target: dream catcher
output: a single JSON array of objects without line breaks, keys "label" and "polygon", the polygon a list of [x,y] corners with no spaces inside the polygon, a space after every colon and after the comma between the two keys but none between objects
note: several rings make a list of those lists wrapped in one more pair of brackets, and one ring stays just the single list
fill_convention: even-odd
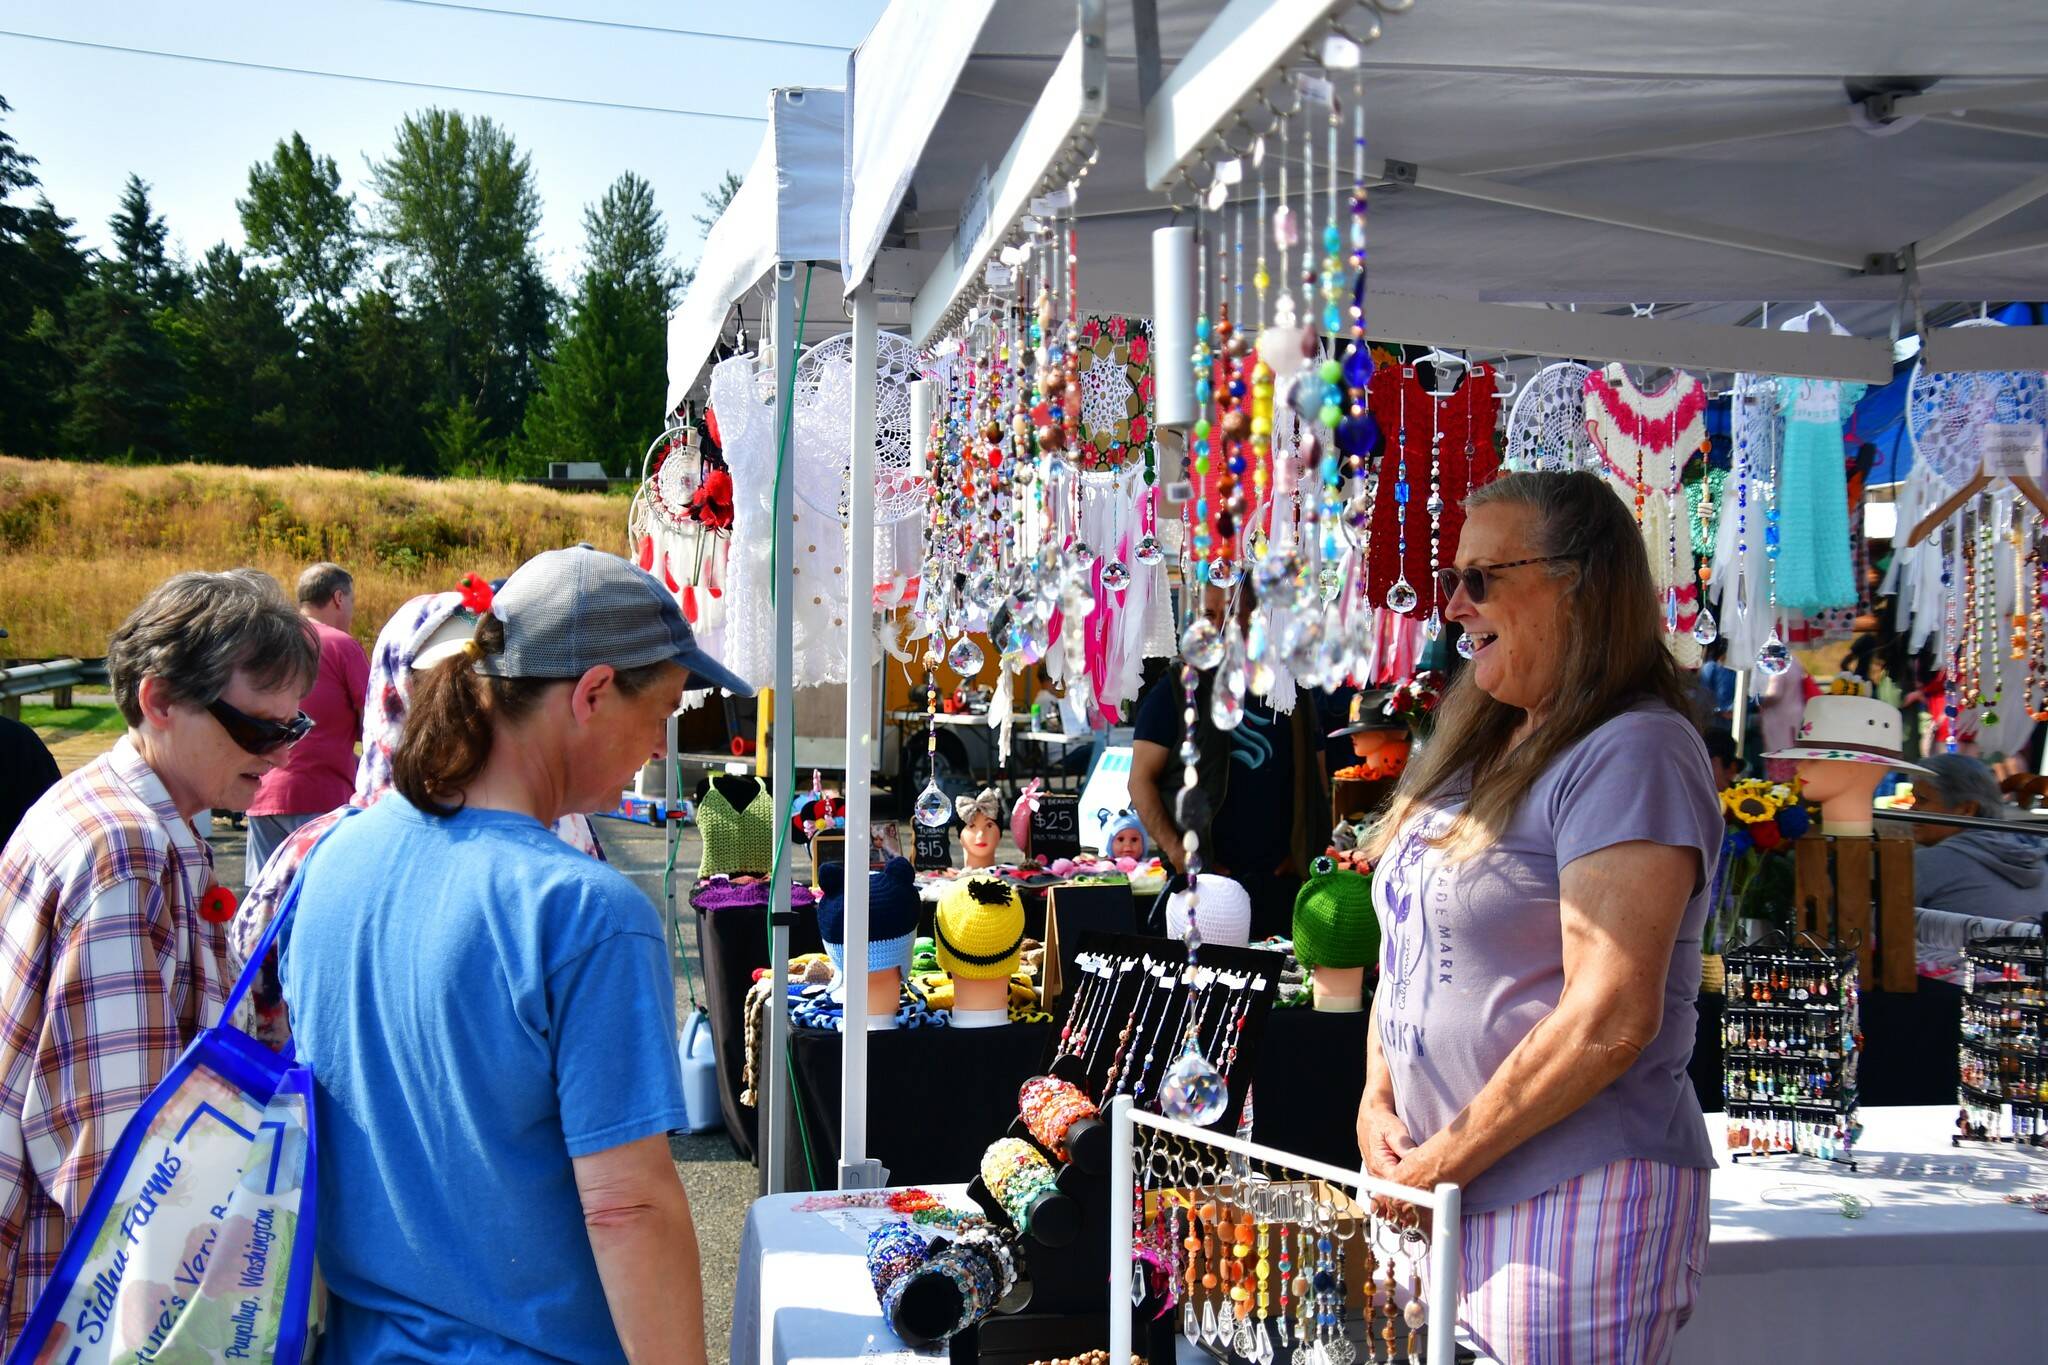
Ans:
[{"label": "dream catcher", "polygon": [[[878,596],[893,602],[917,576],[927,483],[911,471],[911,382],[922,377],[915,347],[903,336],[881,332],[877,338],[877,369],[875,395],[875,582]],[[845,524],[849,508],[850,440],[854,376],[852,335],[845,332],[810,346],[799,360],[795,381],[794,450],[797,495],[815,511]]]},{"label": "dream catcher", "polygon": [[1563,472],[1591,467],[1598,459],[1586,430],[1584,390],[1590,367],[1566,360],[1546,366],[1521,387],[1508,418],[1503,469],[1518,472]]},{"label": "dream catcher", "polygon": [[1077,361],[1082,397],[1081,438],[1076,461],[1087,472],[1109,472],[1143,460],[1153,436],[1146,415],[1154,387],[1149,324],[1120,316],[1090,317],[1082,325]]},{"label": "dream catcher", "polygon": [[638,563],[675,593],[687,619],[700,630],[717,626],[721,617],[723,549],[733,521],[732,483],[728,471],[705,458],[688,426],[674,424],[661,433],[643,455],[643,475],[629,514],[629,535]]},{"label": "dream catcher", "polygon": [[[1910,386],[1907,414],[1916,463],[1935,477],[1950,492],[1961,489],[1978,475],[1982,462],[1980,443],[1985,428],[1993,426],[2041,426],[2048,418],[2048,385],[2040,371],[1974,372],[1929,372],[1917,361]],[[2003,326],[1993,319],[1969,319],[1956,326]]]}]

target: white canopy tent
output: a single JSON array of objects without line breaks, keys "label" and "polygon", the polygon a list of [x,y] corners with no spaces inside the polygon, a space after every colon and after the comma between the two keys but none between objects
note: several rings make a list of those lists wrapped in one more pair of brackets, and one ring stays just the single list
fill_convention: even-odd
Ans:
[{"label": "white canopy tent", "polygon": [[[668,322],[668,411],[673,412],[704,379],[720,341],[727,336],[735,312],[768,287],[779,263],[829,263],[838,257],[838,188],[842,177],[845,93],[836,89],[786,87],[771,92],[768,125],[759,152],[729,204],[709,232],[691,283]],[[836,289],[828,306],[814,298],[813,314],[824,313],[824,325],[838,331],[843,315]],[[765,298],[754,317],[753,334],[763,336],[768,308]]]},{"label": "white canopy tent", "polygon": [[[708,241],[701,277],[671,326],[671,402],[697,381],[731,304],[759,285],[774,261],[824,258],[814,238],[770,235],[831,211],[856,347],[852,488],[871,488],[873,352],[883,310],[913,293],[912,339],[928,341],[954,305],[978,292],[981,263],[1079,143],[1099,150],[1079,193],[1081,297],[1092,312],[1151,313],[1151,230],[1181,220],[1212,172],[1202,159],[1213,132],[1244,148],[1270,121],[1261,98],[1287,104],[1286,53],[1302,68],[1332,19],[1367,43],[1362,64],[1372,187],[1372,335],[1477,350],[1873,380],[1890,377],[1891,332],[1920,330],[1923,304],[2048,297],[2048,7],[2035,0],[1844,0],[1592,3],[1554,0],[895,0],[849,60],[842,152],[829,177],[793,129],[787,150],[776,124],[748,183]],[[873,1183],[880,1175],[865,1157],[865,982],[858,971],[848,981],[841,1185]],[[2006,328],[1931,334],[1929,363],[1950,368],[2048,368],[2048,328]],[[849,688],[848,847],[866,846],[865,695]],[[1751,325],[1767,302],[1825,302],[1855,337],[1779,333]],[[872,502],[856,496],[850,529],[851,592],[869,591]],[[848,879],[848,961],[866,946],[865,879]],[[849,653],[865,661],[872,636],[856,619]]]},{"label": "white canopy tent", "polygon": [[[1431,0],[1378,7],[1313,0],[1118,0],[1108,8],[1107,110],[1093,132],[1102,152],[1080,193],[1083,299],[1101,311],[1150,312],[1149,231],[1171,217],[1156,183],[1214,127],[1266,126],[1256,86],[1285,103],[1282,83],[1240,57],[1280,28],[1317,37],[1327,15],[1357,34],[1377,23],[1385,35],[1365,48],[1363,74],[1373,174],[1374,333],[1388,339],[1741,368],[1748,347],[1767,347],[1753,368],[1797,372],[1773,341],[1664,328],[1663,320],[1735,324],[1766,300],[1823,301],[1864,338],[1888,332],[1912,274],[1926,302],[2048,297],[2048,8],[2028,0],[1973,0],[1935,7],[1906,0],[1741,0],[1708,8],[1673,0],[1607,6],[1571,0]],[[1008,3],[983,16],[976,5],[912,26],[902,16],[935,7],[899,0],[849,62],[847,281],[856,286],[892,224],[918,258],[921,279],[945,254],[962,204],[1020,126],[1074,29],[1072,3]],[[860,95],[904,66],[910,42],[936,54],[920,76],[937,82],[956,69],[949,99],[897,104]],[[1659,319],[1624,329],[1591,319],[1538,319],[1476,304],[1609,306],[1656,303]],[[1800,344],[1810,368],[1878,379],[1884,349],[1816,336]],[[2000,351],[1955,358],[2002,368],[2048,364],[2030,328],[1971,341]],[[1165,97],[1141,100],[1143,18],[1152,14]],[[896,207],[878,191],[904,185]]]}]

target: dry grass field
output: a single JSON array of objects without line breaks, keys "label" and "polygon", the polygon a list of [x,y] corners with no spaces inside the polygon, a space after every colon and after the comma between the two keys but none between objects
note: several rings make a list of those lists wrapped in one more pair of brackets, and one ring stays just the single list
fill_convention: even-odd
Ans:
[{"label": "dry grass field", "polygon": [[367,645],[397,606],[418,593],[454,588],[466,571],[497,578],[539,551],[583,541],[618,552],[625,548],[625,496],[574,494],[488,481],[432,481],[357,472],[307,468],[265,470],[185,464],[142,468],[0,457],[0,623],[12,636],[0,644],[0,659],[104,655],[107,637],[152,587],[179,570],[254,566],[272,574],[290,591],[298,573],[310,563],[332,559],[356,575],[358,604],[355,632]]}]

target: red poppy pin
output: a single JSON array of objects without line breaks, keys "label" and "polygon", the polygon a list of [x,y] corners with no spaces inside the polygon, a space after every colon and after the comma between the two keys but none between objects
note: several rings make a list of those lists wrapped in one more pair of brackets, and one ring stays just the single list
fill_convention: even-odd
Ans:
[{"label": "red poppy pin", "polygon": [[484,580],[474,573],[464,574],[460,584],[461,606],[480,616],[491,609],[494,593],[488,581]]},{"label": "red poppy pin", "polygon": [[217,884],[208,889],[201,897],[198,906],[198,915],[206,922],[220,924],[230,921],[235,915],[238,908],[237,896],[228,888]]}]

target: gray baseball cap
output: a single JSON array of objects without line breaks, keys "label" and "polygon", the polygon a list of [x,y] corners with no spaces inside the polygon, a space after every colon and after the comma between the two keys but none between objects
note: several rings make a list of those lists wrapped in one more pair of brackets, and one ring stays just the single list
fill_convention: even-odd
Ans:
[{"label": "gray baseball cap", "polygon": [[478,660],[478,672],[506,678],[574,679],[601,663],[621,670],[670,660],[689,670],[688,691],[716,687],[749,697],[755,689],[699,648],[674,596],[651,575],[621,557],[582,544],[540,554],[521,565],[495,594],[491,611],[504,622],[506,649]]}]

